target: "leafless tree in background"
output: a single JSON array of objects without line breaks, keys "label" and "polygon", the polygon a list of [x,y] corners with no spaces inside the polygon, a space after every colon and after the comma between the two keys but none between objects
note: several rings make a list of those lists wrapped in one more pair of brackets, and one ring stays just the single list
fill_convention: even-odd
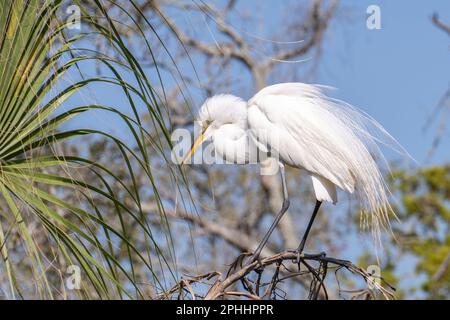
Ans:
[{"label": "leafless tree in background", "polygon": [[[292,2],[283,9],[287,15],[274,17],[285,22],[262,37],[257,27],[268,30],[257,11],[244,11],[236,9],[242,2],[229,0],[219,7],[203,1],[159,0],[145,0],[137,2],[142,15],[131,5],[123,2],[123,12],[112,6],[108,14],[118,21],[117,30],[126,36],[136,52],[146,46],[134,36],[142,31],[149,38],[162,37],[167,47],[158,46],[152,50],[158,65],[153,65],[146,49],[140,60],[150,68],[158,68],[165,79],[175,78],[174,82],[166,81],[158,94],[166,107],[173,128],[193,126],[195,107],[201,104],[204,97],[219,93],[232,91],[242,96],[250,96],[271,83],[304,80],[306,70],[313,71],[319,60],[323,41],[337,9],[337,1],[313,0],[299,4]],[[179,202],[179,194],[162,167],[157,178],[159,195],[167,205],[165,211],[170,223],[177,256],[177,269],[186,279],[175,286],[175,292],[180,285],[186,288],[206,279],[189,276],[209,273],[213,270],[219,270],[225,276],[228,266],[240,253],[254,250],[283,202],[279,176],[260,175],[258,168],[251,166],[218,166],[196,165],[188,169],[188,179],[192,194],[196,201],[195,209]],[[329,282],[331,288],[337,288],[334,280],[325,280],[324,265],[333,264],[328,256],[316,266],[317,258],[312,258],[311,270],[294,270],[284,267],[282,261],[289,261],[289,254],[280,257],[280,252],[297,247],[303,224],[294,221],[307,221],[314,202],[308,184],[301,183],[302,178],[298,170],[289,169],[289,183],[292,205],[279,224],[278,229],[263,252],[265,270],[271,272],[269,278],[258,280],[273,282],[275,273],[277,289],[285,293],[278,296],[289,298],[335,298],[345,293],[339,290],[326,291],[321,288]],[[339,253],[340,245],[335,239],[348,230],[329,226],[329,217],[325,214],[319,216],[308,245],[308,251],[314,251],[319,245],[332,255]],[[90,151],[94,158],[108,159],[113,163],[121,154],[113,145],[101,140],[91,142]],[[162,226],[153,195],[142,209],[154,218],[155,229]],[[145,279],[148,275],[136,268],[135,273],[150,298],[156,298],[154,291]],[[342,268],[358,274],[367,282],[368,273],[342,260],[337,260]],[[226,292],[233,292],[238,284],[248,289],[244,276],[233,279]],[[126,22],[130,18],[139,22],[143,30],[129,29]],[[96,46],[100,52],[108,52],[109,43],[97,42]],[[225,288],[209,295],[222,295]],[[145,20],[150,21],[155,30],[150,30]],[[275,286],[265,293],[272,297]],[[349,295],[366,295],[364,290]],[[142,237],[137,234],[129,234],[131,239]],[[262,270],[254,266],[246,272]],[[173,69],[172,59],[181,70]],[[123,194],[118,185],[114,193]],[[171,57],[165,56],[164,51],[170,51]],[[137,188],[146,188],[143,181]],[[254,288],[247,293],[255,296]],[[127,230],[134,230],[131,222]],[[160,163],[155,162],[153,166],[157,169]]]},{"label": "leafless tree in background", "polygon": [[[435,151],[439,146],[443,135],[446,128],[447,115],[444,113],[449,111],[450,107],[450,87],[440,99],[435,109],[425,125],[427,129],[431,123],[437,119],[439,122],[438,127],[438,131],[433,141],[430,149],[428,155],[429,158],[431,158]],[[450,36],[450,25],[442,21],[437,13],[434,13],[431,19],[433,24],[449,36]]]},{"label": "leafless tree in background", "polygon": [[[306,64],[302,62],[314,56],[313,66],[318,59],[323,39],[337,7],[337,1],[315,1],[310,2],[308,6],[297,6],[293,4],[288,8],[299,12],[294,21],[289,21],[280,29],[275,31],[264,39],[247,27],[261,23],[253,13],[246,14],[236,9],[237,1],[228,1],[220,8],[201,1],[153,1],[144,3],[140,9],[151,9],[161,20],[160,28],[167,28],[184,47],[179,48],[176,57],[178,64],[189,59],[204,62],[197,65],[198,79],[184,75],[184,80],[191,86],[197,87],[203,96],[234,90],[244,95],[250,95],[273,82],[300,80],[297,70]],[[255,168],[240,167],[232,169],[197,165],[189,173],[189,178],[200,204],[200,211],[197,216],[176,206],[176,196],[168,190],[163,194],[174,204],[174,210],[169,212],[170,217],[186,221],[193,225],[193,234],[207,239],[200,247],[195,246],[197,251],[201,250],[196,262],[199,270],[194,274],[223,269],[222,265],[231,263],[230,258],[241,252],[251,252],[264,234],[270,214],[278,212],[282,202],[281,184],[277,175],[259,175]],[[262,254],[273,257],[277,251],[298,246],[300,230],[293,222],[292,213],[286,213],[279,225],[279,239],[271,242]],[[174,126],[190,126],[194,118],[187,112],[180,88],[176,86],[166,91],[166,99],[172,116],[175,120]],[[301,186],[298,171],[289,179],[293,197],[302,197],[302,203],[310,203],[309,190]],[[320,225],[322,240],[332,252],[336,249],[324,230],[328,227],[326,217]],[[189,30],[176,13],[204,21]],[[181,267],[192,274],[193,268],[187,264],[192,250],[184,250]],[[291,278],[304,289],[308,289],[310,282],[298,277]],[[305,214],[309,213],[309,207],[293,207],[293,211],[298,210]],[[236,24],[243,19],[249,19],[248,25],[237,28]],[[324,299],[326,293],[318,289],[317,296]],[[209,35],[198,35],[206,28]],[[198,99],[192,102],[199,106],[202,102]],[[176,234],[187,233],[177,229]],[[256,186],[252,181],[260,181]],[[229,250],[231,254],[223,254]],[[288,272],[282,268],[280,272]],[[205,244],[208,249],[202,249]]]},{"label": "leafless tree in background", "polygon": [[[229,64],[237,63],[241,69],[250,74],[254,84],[252,89],[255,93],[270,83],[269,77],[275,73],[281,61],[288,63],[295,59],[299,59],[319,47],[325,31],[336,7],[336,1],[331,1],[324,9],[322,1],[313,1],[301,21],[290,27],[293,31],[294,36],[305,41],[296,44],[294,48],[286,49],[275,47],[269,56],[262,57],[259,53],[258,42],[237,31],[233,25],[229,24],[230,16],[234,14],[233,9],[237,1],[228,1],[224,8],[217,8],[204,2],[196,3],[188,3],[180,1],[169,1],[170,5],[183,10],[193,10],[212,19],[224,40],[210,43],[193,37],[186,34],[165,11],[163,3],[156,1],[152,3],[155,10],[180,41],[188,47],[205,56],[208,64],[219,63],[222,70],[226,70]],[[265,196],[268,200],[268,209],[274,214],[281,208],[282,199],[281,184],[278,177],[273,175],[261,175],[259,179]],[[298,240],[289,212],[279,224],[285,247],[295,247]],[[254,213],[257,217],[251,216],[253,211],[249,211],[241,217],[242,222],[259,220],[262,211]],[[289,30],[281,30],[280,34],[271,35],[271,39],[279,39],[284,34],[289,33]],[[206,89],[207,93],[212,92],[219,92],[220,89],[207,84]],[[209,79],[213,81],[214,74]],[[263,212],[267,208],[262,208]]]},{"label": "leafless tree in background", "polygon": [[[331,214],[319,214],[307,245],[307,252],[299,267],[292,262],[293,254],[289,249],[296,248],[314,201],[309,185],[298,170],[287,168],[291,206],[264,250],[260,263],[242,267],[242,259],[257,246],[282,203],[281,183],[278,176],[261,176],[256,166],[193,165],[185,170],[195,205],[183,202],[176,184],[167,174],[167,167],[155,157],[150,156],[160,198],[165,205],[165,214],[170,223],[172,239],[167,239],[167,233],[161,230],[168,225],[161,222],[156,195],[148,193],[148,182],[137,178],[135,184],[123,173],[124,162],[117,146],[103,139],[84,140],[80,145],[88,145],[85,151],[78,145],[64,145],[74,154],[88,152],[93,160],[108,163],[125,185],[142,191],[146,200],[142,209],[150,218],[155,239],[161,240],[160,248],[176,266],[178,283],[167,281],[169,290],[164,292],[152,286],[149,273],[136,262],[133,275],[147,297],[152,299],[183,298],[306,298],[315,299],[392,297],[391,287],[382,281],[372,284],[372,275],[362,267],[370,259],[352,262],[339,259],[346,248],[345,237],[359,233],[357,215],[336,216],[332,205],[321,208]],[[265,22],[260,3],[254,0],[254,6],[248,6],[248,2],[233,0],[216,1],[190,0],[135,0],[135,6],[129,1],[118,0],[122,10],[109,1],[104,1],[105,10],[116,22],[116,28],[127,40],[131,50],[154,77],[156,68],[161,76],[161,88],[157,93],[172,128],[192,128],[196,109],[207,96],[228,92],[248,98],[265,86],[278,82],[297,81],[307,82],[313,80],[325,41],[332,31],[329,26],[337,19],[338,0],[287,1]],[[44,254],[56,298],[72,298],[64,286],[64,262],[60,262],[60,253],[52,251],[41,224],[30,222],[30,233]],[[24,292],[33,292],[33,274],[22,246],[18,245],[10,249],[12,259],[20,260],[17,278],[32,280],[24,285]],[[125,216],[120,223],[128,230],[128,239],[145,255],[152,255],[141,244],[149,239],[136,231],[136,221]],[[439,116],[441,132],[445,129],[445,120],[441,111],[449,109],[450,88],[443,97],[431,122]],[[106,220],[116,224],[117,217],[109,204],[100,199],[94,199]],[[439,31],[450,36],[450,25],[435,15],[431,19]],[[128,266],[129,256],[123,243],[117,241],[114,245],[121,248],[116,259]],[[112,192],[125,202],[132,202],[122,185],[114,184]],[[449,255],[435,273],[434,279],[444,278],[450,261]],[[96,179],[86,167],[75,170],[84,182]],[[111,51],[110,43],[100,40],[94,44],[100,53]],[[144,40],[136,35],[143,33],[151,44],[152,57]],[[70,203],[82,201],[74,194],[65,194]],[[21,241],[15,233],[6,233],[12,243]],[[61,216],[73,219],[66,211],[56,208]],[[4,271],[0,275],[0,283],[7,283],[7,275]],[[86,7],[95,13],[97,7],[86,1]],[[431,152],[438,146],[442,134],[438,134]],[[130,19],[135,20],[140,28],[130,28]],[[349,202],[348,209],[354,214],[357,209]],[[345,210],[347,203],[341,202],[340,211]],[[56,188],[48,192],[54,194],[62,191]],[[97,232],[101,226],[93,226],[92,232]],[[390,272],[383,265],[383,276]],[[150,122],[147,129],[153,134],[152,127]],[[154,146],[147,146],[151,155]],[[9,210],[2,202],[2,210]],[[97,72],[106,72],[99,66]],[[375,286],[378,291],[366,288]]]},{"label": "leafless tree in background", "polygon": [[[312,0],[298,4],[294,2],[284,4],[283,14],[273,18],[284,22],[267,35],[268,29],[257,10],[261,9],[255,4],[255,11],[240,8],[241,1],[224,1],[220,7],[203,1],[158,0],[156,1],[139,1],[139,10],[146,14],[133,16],[137,21],[150,20],[156,31],[170,49],[173,59],[182,71],[176,70],[166,57],[159,60],[159,52],[167,49],[161,47],[152,53],[157,57],[157,63],[162,73],[176,76],[181,73],[182,77],[168,86],[166,80],[160,94],[170,113],[173,128],[192,126],[196,107],[200,105],[205,97],[218,93],[231,91],[242,96],[250,96],[262,88],[274,82],[303,81],[305,70],[313,68],[318,64],[322,43],[337,8],[337,1]],[[169,205],[166,214],[174,221],[172,228],[178,255],[178,269],[188,274],[206,273],[212,270],[221,270],[242,252],[250,252],[255,248],[266,231],[268,223],[281,206],[282,200],[281,184],[278,176],[259,175],[258,168],[249,166],[218,166],[194,165],[188,171],[188,178],[197,204],[196,211],[178,204],[178,196],[173,190],[170,181],[165,181],[163,170],[159,186],[161,195]],[[309,187],[301,183],[301,177],[298,171],[292,170],[289,175],[289,184],[293,200],[291,211],[284,216],[274,237],[263,252],[264,256],[272,256],[281,251],[298,246],[302,224],[293,222],[293,212],[301,212],[297,218],[307,220],[312,204]],[[331,255],[339,250],[330,233],[323,232],[329,228],[327,215],[321,215],[316,230],[320,230],[320,241]],[[293,288],[294,292],[308,292],[309,282],[295,276]],[[144,209],[151,214],[156,211],[155,203],[149,201]],[[122,32],[133,42],[133,32],[124,28]],[[118,20],[130,18],[123,12],[117,12]],[[142,23],[143,29],[151,39],[153,33]],[[152,61],[149,56],[142,55],[142,61]],[[316,244],[312,240],[308,248],[312,251]],[[99,44],[101,50],[107,50],[107,44]],[[136,11],[130,7],[126,12],[131,14]],[[145,44],[133,43],[138,48]],[[319,290],[320,297],[324,297],[323,292]],[[149,62],[149,67],[156,67]],[[192,63],[195,67],[188,69]],[[154,225],[158,225],[158,217]],[[313,236],[319,234],[313,231]]]}]

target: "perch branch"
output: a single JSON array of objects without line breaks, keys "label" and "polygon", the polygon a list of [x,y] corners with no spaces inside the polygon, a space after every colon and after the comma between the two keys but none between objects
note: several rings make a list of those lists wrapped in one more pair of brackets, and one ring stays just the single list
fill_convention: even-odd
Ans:
[{"label": "perch branch", "polygon": [[[322,297],[328,297],[324,283],[329,268],[333,268],[337,271],[345,269],[356,275],[360,276],[368,285],[368,289],[356,290],[339,290],[342,292],[355,293],[354,298],[363,296],[367,298],[375,297],[378,292],[386,299],[393,299],[395,288],[390,285],[382,278],[375,279],[372,275],[349,261],[326,256],[324,253],[316,254],[303,254],[298,265],[298,272],[292,272],[284,265],[288,262],[297,265],[293,262],[297,257],[296,251],[285,251],[280,253],[270,256],[246,265],[242,263],[247,256],[252,255],[249,253],[245,253],[239,256],[232,265],[228,274],[224,278],[221,273],[214,272],[188,279],[184,279],[162,296],[168,297],[198,281],[202,280],[216,278],[215,282],[211,284],[207,293],[203,298],[206,300],[211,300],[223,298],[229,296],[237,296],[246,297],[250,299],[262,299],[268,297],[276,298],[277,285],[284,280],[290,278],[304,275],[309,273],[313,273],[313,280],[310,287],[309,299],[318,299]],[[276,265],[275,272],[270,283],[260,283],[261,279],[261,274],[265,271],[267,267]],[[233,285],[242,280],[247,291],[227,290]],[[255,283],[256,289],[254,291],[250,281],[246,278],[251,272],[256,272],[258,276]],[[278,278],[282,268],[292,275],[282,278]],[[263,286],[269,287],[263,295],[259,296],[259,288]],[[319,267],[313,267],[311,263],[319,263]],[[190,295],[194,297],[197,296],[187,288]],[[301,266],[305,266],[308,271],[301,271]],[[324,294],[320,295],[321,290]]]}]

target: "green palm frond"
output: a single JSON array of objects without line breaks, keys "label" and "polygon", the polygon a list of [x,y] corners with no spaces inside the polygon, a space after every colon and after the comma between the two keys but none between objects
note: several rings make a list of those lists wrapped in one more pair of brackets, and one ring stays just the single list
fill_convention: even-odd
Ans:
[{"label": "green palm frond", "polygon": [[[141,282],[149,283],[153,290],[164,289],[166,279],[175,278],[173,267],[173,249],[163,252],[142,209],[142,198],[150,195],[157,201],[167,245],[171,246],[170,228],[165,218],[164,209],[153,174],[148,147],[167,164],[169,173],[176,179],[179,172],[171,166],[164,152],[164,146],[170,146],[170,136],[161,107],[150,80],[117,31],[114,23],[99,1],[92,1],[103,15],[102,24],[83,11],[85,23],[89,23],[93,31],[68,37],[67,23],[59,21],[57,13],[63,5],[62,1],[16,0],[1,1],[0,34],[0,178],[1,211],[0,216],[0,268],[4,269],[9,280],[8,298],[26,297],[32,289],[41,298],[83,297],[88,298],[146,298]],[[118,173],[107,165],[65,152],[63,147],[90,135],[108,139],[121,153],[125,173]],[[108,84],[126,97],[128,112],[115,106],[87,104],[70,108],[65,108],[91,86]],[[65,125],[69,120],[79,126],[75,119],[88,112],[106,112],[115,115],[127,132],[127,138],[120,138],[100,129],[80,128],[65,130]],[[55,270],[62,270],[69,265],[78,265],[82,272],[81,289],[68,294],[62,288],[55,288]],[[80,64],[95,63],[103,66],[112,76],[85,76],[62,87],[73,75],[81,72]],[[114,50],[115,58],[105,55],[88,46],[86,39],[93,35],[104,38]],[[22,284],[16,266],[21,263],[29,265],[34,287]],[[160,138],[150,135],[142,123],[139,105],[144,108]],[[14,251],[25,250],[27,261],[17,261]],[[139,186],[143,174],[149,189],[145,193]],[[58,283],[63,286],[65,273]],[[124,183],[123,174],[127,176],[129,183]]]}]

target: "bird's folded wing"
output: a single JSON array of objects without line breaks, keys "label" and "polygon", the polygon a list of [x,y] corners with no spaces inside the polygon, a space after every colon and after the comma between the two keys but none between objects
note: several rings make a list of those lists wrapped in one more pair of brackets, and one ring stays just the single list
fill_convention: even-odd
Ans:
[{"label": "bird's folded wing", "polygon": [[352,193],[355,186],[354,178],[346,162],[346,142],[341,140],[350,134],[332,123],[333,119],[322,110],[315,110],[312,99],[302,99],[295,96],[277,95],[268,95],[261,99],[254,100],[249,107],[249,125],[253,136],[257,138],[259,142],[267,146],[278,154],[281,160],[292,166],[299,167],[325,178],[344,190]]}]

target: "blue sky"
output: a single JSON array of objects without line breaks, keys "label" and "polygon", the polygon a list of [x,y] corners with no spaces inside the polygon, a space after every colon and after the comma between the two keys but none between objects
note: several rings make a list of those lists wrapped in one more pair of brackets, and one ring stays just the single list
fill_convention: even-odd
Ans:
[{"label": "blue sky", "polygon": [[[318,81],[334,86],[339,89],[336,93],[339,97],[361,108],[378,120],[410,153],[422,165],[436,132],[436,125],[424,132],[424,125],[450,84],[450,38],[431,23],[432,12],[438,12],[441,19],[450,24],[450,1],[409,1],[405,0],[387,1],[343,1],[337,16],[331,27],[322,59]],[[369,30],[366,26],[366,8],[372,4],[378,5],[381,10],[381,30]],[[449,136],[449,128],[446,129],[444,140],[430,163],[441,163],[450,161]],[[345,16],[350,16],[352,21],[345,23]]]},{"label": "blue sky", "polygon": [[[450,23],[450,1],[409,1],[405,0],[387,1],[343,1],[337,17],[329,31],[320,66],[317,81],[337,87],[336,96],[364,110],[380,122],[405,148],[417,161],[420,166],[438,163],[448,163],[450,159],[449,137],[450,123],[447,127],[442,141],[434,156],[425,162],[433,140],[437,132],[437,120],[428,130],[424,131],[425,123],[450,85],[450,37],[431,23],[432,12],[438,12],[441,20]],[[366,8],[372,4],[378,5],[381,10],[381,30],[368,30],[366,26]],[[413,275],[414,263],[408,257],[397,266],[405,274]],[[416,285],[422,281],[420,277],[409,277],[405,276],[400,284],[402,288]],[[350,252],[358,252],[357,244]],[[351,22],[344,22],[349,15]],[[447,112],[447,124],[450,118]],[[358,242],[348,242],[354,244]]]},{"label": "blue sky", "polygon": [[[436,132],[437,120],[426,132],[423,127],[450,84],[450,38],[431,23],[432,12],[438,12],[442,20],[450,23],[450,1],[412,1],[404,0],[388,1],[360,0],[356,1],[341,1],[337,14],[327,33],[320,59],[318,71],[312,81],[336,87],[335,96],[362,109],[380,122],[417,161],[420,166],[436,163],[446,163],[450,161],[449,135],[450,125],[446,130],[440,146],[431,160],[425,162]],[[265,23],[250,31],[253,35],[267,38],[282,22],[286,9],[280,6],[280,1],[264,1],[255,6]],[[374,4],[379,5],[381,12],[381,30],[369,30],[366,25],[367,7]],[[346,254],[355,259],[361,251],[361,239],[359,234],[348,242],[349,247]],[[413,274],[414,264],[409,256],[399,264],[398,268],[404,273]],[[401,286],[405,287],[417,285],[421,280],[416,276],[412,279],[404,279]],[[254,2],[245,2],[236,10],[252,9]],[[312,61],[288,66],[294,68],[307,68]],[[232,21],[236,29],[241,24],[237,21]],[[398,159],[391,153],[389,159]],[[286,35],[285,41],[293,39]]]},{"label": "blue sky", "polygon": [[[332,86],[338,89],[333,95],[362,109],[382,124],[422,166],[434,163],[448,163],[450,159],[449,137],[450,123],[446,130],[443,141],[432,160],[424,164],[427,153],[436,134],[436,120],[433,126],[424,132],[424,125],[439,101],[450,85],[450,37],[430,23],[433,12],[438,12],[442,20],[450,23],[450,0],[418,1],[398,0],[384,1],[366,0],[350,1],[340,1],[339,10],[328,31],[325,39],[317,73],[313,79],[314,82]],[[266,1],[254,6],[255,2],[245,1],[235,10],[256,8],[252,14],[260,15],[264,24],[250,31],[253,35],[266,37],[281,24],[287,7],[280,6],[280,1]],[[107,105],[126,105],[121,92],[110,87],[95,87],[90,93],[83,96],[88,100],[96,100]],[[111,128],[113,132],[120,135],[122,129],[118,127],[112,115],[103,113],[83,118],[87,125],[105,128]],[[374,4],[381,8],[381,30],[370,30],[366,27],[367,7]],[[294,65],[295,68],[309,67],[303,63]],[[195,58],[193,63],[201,66],[201,60]],[[79,127],[79,121],[67,126]],[[193,72],[188,68],[183,68],[183,72]],[[238,21],[234,21],[237,28],[240,24]],[[351,243],[359,245],[357,239]],[[245,83],[246,87],[251,87],[250,83]],[[204,40],[211,42],[211,38]],[[194,101],[199,104],[203,101]],[[287,34],[286,40],[290,40]]]},{"label": "blue sky", "polygon": [[[428,152],[437,133],[437,120],[428,130],[424,130],[425,123],[450,85],[450,37],[431,23],[431,16],[436,11],[444,22],[450,23],[450,1],[444,0],[421,1],[401,0],[390,1],[372,0],[344,0],[339,2],[338,10],[327,32],[320,57],[315,57],[312,53],[301,58],[310,60],[296,64],[288,64],[289,68],[307,69],[318,61],[318,72],[309,81],[329,85],[338,89],[333,95],[362,109],[382,124],[405,148],[420,165],[449,162],[450,152],[448,147],[450,126],[446,130],[440,147],[432,158],[425,162]],[[302,6],[308,6],[309,1],[268,1],[240,1],[235,8],[230,22],[234,28],[252,41],[258,41],[259,37],[269,40],[275,35],[282,37],[273,40],[289,41],[296,40],[285,30],[285,21],[301,17]],[[213,29],[206,31],[204,20],[195,21],[195,17],[186,13],[184,19],[190,21],[184,26],[186,30],[200,36],[203,41],[213,43],[217,38],[220,42],[220,34]],[[381,30],[369,30],[366,25],[367,9],[371,4],[379,6],[381,14]],[[260,43],[261,52],[265,52],[270,45],[268,41]],[[243,93],[236,89],[234,93],[249,98],[254,92]],[[239,66],[232,70],[238,75],[243,70]],[[200,68],[203,62],[194,59],[194,63]],[[223,1],[213,1],[219,8]],[[390,159],[399,159],[392,154],[387,154]],[[253,20],[246,21],[246,16],[251,16]],[[245,82],[244,87],[253,87]],[[306,80],[300,76],[299,81]]]},{"label": "blue sky", "polygon": [[[324,41],[317,72],[311,81],[332,86],[338,89],[333,95],[362,109],[381,123],[405,148],[417,160],[419,165],[449,162],[450,152],[448,146],[450,125],[445,131],[443,141],[431,161],[424,162],[436,134],[438,121],[430,128],[424,132],[425,124],[450,84],[450,38],[431,23],[432,12],[438,12],[442,20],[450,23],[450,0],[417,1],[400,0],[392,1],[359,0],[355,1],[345,0],[340,2],[338,11],[328,31]],[[281,6],[279,1],[263,1],[258,3],[246,1],[238,4],[235,13],[243,14],[239,21],[234,17],[231,21],[236,30],[267,38],[281,25],[286,14],[296,17],[290,12],[286,12],[287,5]],[[121,93],[108,87],[95,88],[93,95],[104,103],[116,104],[123,100]],[[379,5],[381,12],[381,30],[370,30],[366,27],[367,7],[374,4]],[[203,18],[198,18],[197,23],[189,22],[182,27],[199,34],[208,42],[213,42],[210,32],[206,30]],[[88,123],[114,128],[114,122],[111,115],[94,115]],[[259,16],[259,20],[265,22],[250,30],[242,19],[246,12],[254,16]],[[315,57],[311,54],[309,61],[292,66],[300,70],[308,68],[314,61]],[[182,72],[192,76],[192,68],[181,65]],[[202,67],[202,61],[194,57],[193,61],[197,68]],[[192,17],[188,14],[181,18],[188,22]],[[285,40],[293,40],[287,33]],[[310,3],[302,0],[294,3]],[[194,104],[202,103],[200,98]],[[220,7],[222,1],[216,1]],[[243,92],[231,92],[237,94]]]}]

